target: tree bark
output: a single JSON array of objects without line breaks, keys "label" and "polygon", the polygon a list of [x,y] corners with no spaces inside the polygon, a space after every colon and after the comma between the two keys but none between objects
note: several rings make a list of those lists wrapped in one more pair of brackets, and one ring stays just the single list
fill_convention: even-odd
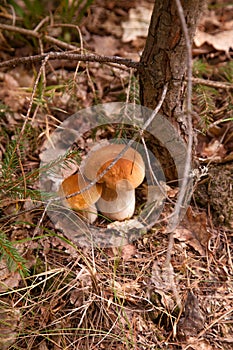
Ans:
[{"label": "tree bark", "polygon": [[[153,110],[157,105],[162,93],[165,84],[168,83],[168,90],[160,112],[164,116],[174,125],[182,138],[186,141],[188,132],[184,111],[185,93],[185,77],[187,69],[187,49],[180,19],[178,13],[175,0],[155,0],[155,3],[152,15],[145,47],[141,59],[142,67],[139,72],[140,94],[141,104]],[[172,181],[177,180],[177,174],[175,165],[172,157],[165,145],[158,140],[153,139],[153,153],[160,162],[163,168],[167,181]],[[198,20],[203,8],[204,0],[181,0],[191,43],[192,43]],[[176,153],[179,153],[179,148]]]},{"label": "tree bark", "polygon": [[[160,112],[174,123],[182,121],[182,114],[185,92],[185,86],[184,82],[187,65],[187,52],[185,40],[182,30],[180,19],[177,10],[175,0],[155,0],[155,3],[149,29],[145,47],[141,58],[142,68],[139,74],[141,104],[149,108],[154,109],[160,99],[162,90],[165,84],[168,83],[168,92]],[[198,19],[202,10],[204,0],[182,0],[182,4],[191,42],[192,42],[196,28]]]}]

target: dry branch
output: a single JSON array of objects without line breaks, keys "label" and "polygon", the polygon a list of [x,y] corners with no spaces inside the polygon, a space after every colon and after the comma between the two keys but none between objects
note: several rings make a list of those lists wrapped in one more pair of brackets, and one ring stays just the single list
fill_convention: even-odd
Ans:
[{"label": "dry branch", "polygon": [[225,82],[216,81],[203,79],[199,78],[194,78],[193,76],[192,80],[193,84],[196,84],[203,85],[219,89],[229,90],[233,90],[233,84]]},{"label": "dry branch", "polygon": [[89,54],[85,55],[81,54],[77,54],[70,52],[50,52],[41,55],[37,55],[17,58],[0,63],[0,68],[7,67],[14,67],[20,64],[28,64],[33,63],[40,62],[46,59],[52,60],[56,60],[56,59],[60,60],[62,59],[87,62],[112,63],[123,65],[132,68],[138,68],[141,64],[130,59],[123,58],[116,56],[100,56],[96,54]]}]

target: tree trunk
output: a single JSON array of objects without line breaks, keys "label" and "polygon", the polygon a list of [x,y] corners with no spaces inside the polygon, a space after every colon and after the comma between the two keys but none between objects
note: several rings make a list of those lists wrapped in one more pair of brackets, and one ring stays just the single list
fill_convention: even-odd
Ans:
[{"label": "tree trunk", "polygon": [[[159,101],[165,83],[168,83],[168,92],[160,112],[174,123],[181,121],[182,109],[184,101],[185,84],[184,84],[187,65],[187,52],[185,40],[182,30],[180,19],[177,10],[175,0],[155,0],[155,3],[152,16],[145,47],[141,59],[143,66],[140,72],[139,78],[140,82],[140,92],[141,104],[149,108],[154,109]],[[205,1],[201,0],[183,0],[182,3],[191,42],[194,35],[198,19]]]},{"label": "tree trunk", "polygon": [[[185,141],[187,134],[187,129],[186,120],[183,113],[185,97],[185,76],[187,68],[187,51],[185,39],[177,9],[175,0],[155,0],[155,3],[152,15],[145,47],[141,59],[142,67],[139,72],[140,94],[141,104],[146,107],[153,109],[156,107],[160,99],[165,84],[168,83],[168,89],[166,97],[160,110],[160,113],[167,118],[175,127]],[[182,0],[182,4],[191,43],[192,43],[196,28],[198,19],[202,11],[204,0]],[[175,165],[172,156],[164,145],[158,140],[153,140],[154,145],[153,152],[162,165],[167,181],[177,179],[177,174]],[[180,153],[178,148],[177,153]]]}]

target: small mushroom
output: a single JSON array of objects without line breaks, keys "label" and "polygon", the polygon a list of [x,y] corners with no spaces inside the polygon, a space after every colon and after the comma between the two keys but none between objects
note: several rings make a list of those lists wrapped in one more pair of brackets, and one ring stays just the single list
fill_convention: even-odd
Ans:
[{"label": "small mushroom", "polygon": [[[95,204],[99,198],[102,190],[102,185],[96,184],[88,189],[88,190],[82,193],[66,199],[64,200],[64,204],[74,210],[78,212],[80,216],[84,217],[89,223],[93,223],[97,217],[97,210]],[[63,181],[60,187],[59,193],[63,196],[67,196],[74,193],[78,192],[88,186],[89,182],[88,180],[84,179],[83,175],[79,173],[74,173],[76,174],[71,175],[64,180]]]},{"label": "small mushroom", "polygon": [[[114,166],[110,168],[107,172],[97,183],[102,184],[102,193],[100,198],[97,203],[97,207],[102,214],[113,220],[120,220],[129,219],[133,215],[135,208],[135,188],[141,184],[145,175],[145,164],[140,154],[134,148],[129,148],[117,162]],[[89,180],[93,180],[103,172],[113,161],[126,146],[123,144],[110,144],[92,151],[91,151],[84,164],[83,170],[85,175]]]}]

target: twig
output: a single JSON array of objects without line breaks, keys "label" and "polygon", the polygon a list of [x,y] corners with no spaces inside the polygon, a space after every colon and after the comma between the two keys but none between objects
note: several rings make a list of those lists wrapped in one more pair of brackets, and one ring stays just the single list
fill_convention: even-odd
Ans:
[{"label": "twig", "polygon": [[159,111],[161,107],[166,96],[168,87],[168,83],[167,82],[164,86],[162,93],[161,98],[159,102],[149,118],[147,120],[143,126],[142,128],[142,132],[140,133],[143,133],[148,127],[152,122]]},{"label": "twig", "polygon": [[46,64],[49,58],[49,56],[46,56],[41,66],[34,84],[32,94],[30,100],[29,105],[25,119],[18,138],[18,142],[20,140],[23,134],[27,123],[30,117],[31,110],[33,105],[34,95],[35,97],[37,87],[39,83],[39,80]]},{"label": "twig", "polygon": [[[48,35],[44,35],[43,33],[38,33],[38,26],[33,30],[26,29],[12,25],[0,24],[0,29],[6,30],[19,33],[24,35],[31,36],[40,40],[44,39],[45,40],[52,43],[57,45],[62,48],[72,51],[70,52],[63,53],[61,52],[51,52],[39,55],[17,58],[0,63],[0,67],[14,67],[20,64],[25,64],[43,61],[48,55],[50,60],[58,59],[62,59],[82,61],[87,62],[87,61],[92,62],[113,63],[128,66],[126,67],[137,68],[139,63],[123,58],[114,56],[112,57],[107,56],[89,55],[83,55],[82,49],[83,47],[82,39],[80,30],[78,27],[71,24],[63,24],[59,25],[59,26],[72,27],[77,29],[79,34],[81,45],[81,55],[74,54],[74,51],[80,50],[80,48],[76,46],[66,43],[58,39],[52,37]],[[46,17],[40,24],[48,20]]]},{"label": "twig", "polygon": [[41,34],[33,30],[31,30],[15,26],[11,25],[4,24],[0,24],[0,29],[10,31],[12,31],[26,35],[31,36],[38,38],[41,37]]},{"label": "twig", "polygon": [[[35,237],[37,236],[40,229],[40,227],[43,221],[49,205],[49,201],[44,208],[44,209],[39,221],[36,226],[33,232],[32,238],[32,242],[34,238]],[[26,249],[25,253],[26,255],[26,253],[29,249],[30,248],[30,244],[29,244]]]},{"label": "twig", "polygon": [[218,323],[229,315],[233,313],[233,307],[232,307],[229,309],[219,317],[212,321],[209,325],[205,327],[205,329],[200,332],[197,336],[197,338],[199,338],[203,336],[207,331],[207,330],[211,329],[214,325]]},{"label": "twig", "polygon": [[[79,35],[80,43],[80,53],[83,54],[84,54],[84,50],[83,39],[81,31],[79,27],[79,26],[71,24],[62,24],[62,26],[74,28],[76,29]],[[75,71],[73,80],[74,82],[75,83],[78,72],[80,65],[80,63],[82,62],[78,61]]]},{"label": "twig", "polygon": [[185,39],[186,46],[187,52],[187,77],[188,75],[187,84],[187,100],[186,98],[187,108],[186,116],[187,120],[187,131],[188,135],[187,152],[184,169],[183,177],[180,190],[173,214],[173,219],[170,228],[169,227],[170,232],[173,232],[178,223],[181,209],[184,198],[185,198],[188,181],[191,168],[192,154],[193,135],[192,124],[192,47],[190,42],[188,30],[182,6],[180,0],[175,0],[177,8],[181,23],[181,25]]},{"label": "twig", "polygon": [[[52,43],[62,48],[69,50],[75,51],[79,50],[79,47],[67,43],[61,40],[55,38],[49,35],[43,34],[44,33],[39,33],[38,31],[43,24],[49,19],[46,16],[34,30],[31,30],[11,25],[1,24],[0,25],[0,29],[6,30],[19,33],[24,35],[31,36],[38,39],[43,39],[48,42]],[[71,25],[66,25],[69,26],[73,26]]]},{"label": "twig", "polygon": [[225,82],[226,83],[222,82],[209,80],[198,78],[196,78],[192,77],[192,82],[195,84],[199,84],[208,86],[221,89],[232,90],[233,88],[233,84]]},{"label": "twig", "polygon": [[96,54],[88,54],[84,55],[80,54],[75,54],[72,52],[51,52],[40,55],[37,55],[12,59],[4,62],[0,62],[0,68],[7,67],[14,67],[20,64],[26,64],[40,62],[46,59],[52,60],[56,60],[56,59],[60,60],[62,59],[78,61],[89,62],[110,63],[115,63],[120,65],[124,65],[131,68],[138,68],[142,65],[140,63],[132,60],[116,56],[100,56]]},{"label": "twig", "polygon": [[75,51],[80,50],[80,48],[76,46],[72,45],[60,40],[55,38],[48,35],[45,35],[44,38],[46,41],[54,44],[62,48],[70,50],[74,50]]},{"label": "twig", "polygon": [[51,17],[47,16],[43,18],[36,26],[33,30],[33,31],[37,32],[41,29],[44,24],[50,20],[50,18]]},{"label": "twig", "polygon": [[26,179],[24,170],[23,165],[21,159],[21,154],[20,150],[19,143],[17,143],[16,148],[17,155],[19,160],[19,163],[21,171],[23,177],[24,193],[24,198],[26,198],[27,190]]},{"label": "twig", "polygon": [[[38,33],[38,29],[41,29],[37,26],[34,30],[31,30],[15,26],[15,25],[0,24],[0,29],[17,32],[25,35],[32,36],[39,39],[39,38],[43,38],[48,42],[50,42],[62,48],[63,48],[74,51],[80,50],[80,48],[76,46],[67,43],[63,41],[53,37],[49,35],[45,35]],[[233,89],[233,84],[215,81],[192,77],[192,82],[195,84],[199,84],[208,86],[218,88],[229,90]],[[62,24],[58,24],[51,26],[54,27],[62,26],[65,27],[72,27],[77,29],[77,26],[72,24],[64,24],[60,23]],[[12,60],[0,63],[0,68],[2,63],[2,67],[7,66],[9,62],[12,62],[12,66],[18,64],[16,63]],[[39,24],[41,25],[48,20],[48,18],[44,18],[42,22]],[[81,40],[81,35],[79,28],[78,29],[79,35]],[[27,57],[30,62],[33,60],[29,57]],[[134,62],[138,64],[137,65],[139,68],[139,62]],[[118,63],[120,64],[124,64],[125,63]],[[133,68],[137,68],[137,67],[130,67]],[[129,66],[125,64],[128,68]],[[32,56],[30,57],[34,57],[36,56]],[[117,63],[119,62],[115,62],[113,63]],[[53,59],[52,57],[49,58]],[[20,64],[21,62],[17,63]],[[43,59],[42,57],[41,60]]]},{"label": "twig", "polygon": [[[44,209],[44,205],[45,203],[43,202],[38,202],[40,203],[36,205],[31,208],[19,211],[20,212],[15,213],[0,217],[0,222],[7,220],[9,220],[18,216],[32,211],[39,210],[43,207]],[[17,202],[19,202],[18,200]]]},{"label": "twig", "polygon": [[128,86],[126,92],[126,103],[127,105],[130,101],[130,93],[132,81],[133,71],[134,70],[130,69],[129,76],[129,81]]}]

